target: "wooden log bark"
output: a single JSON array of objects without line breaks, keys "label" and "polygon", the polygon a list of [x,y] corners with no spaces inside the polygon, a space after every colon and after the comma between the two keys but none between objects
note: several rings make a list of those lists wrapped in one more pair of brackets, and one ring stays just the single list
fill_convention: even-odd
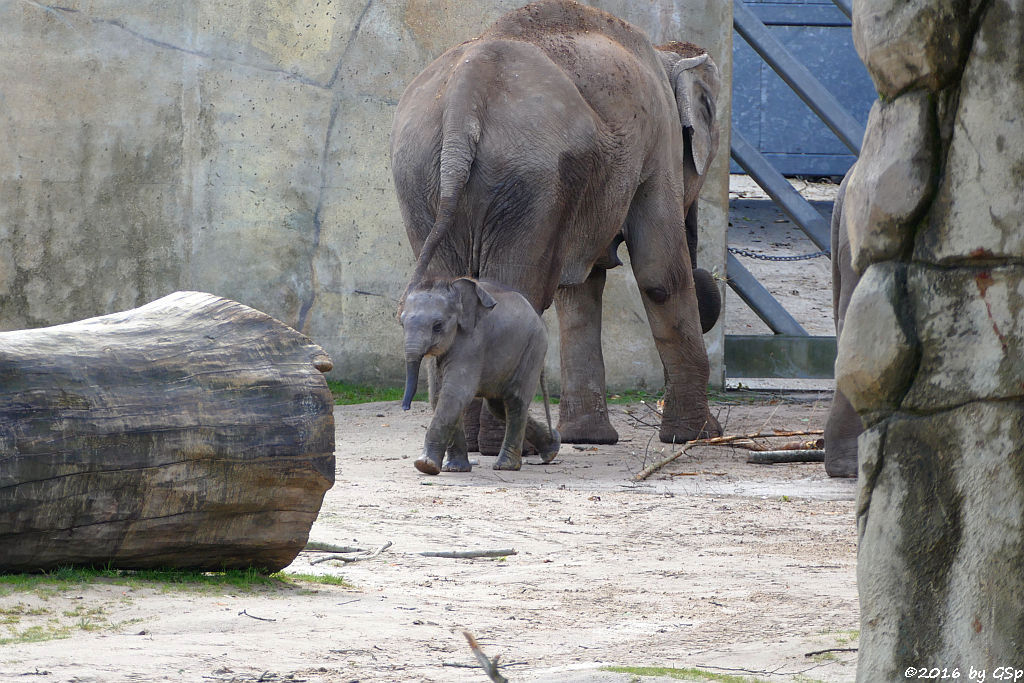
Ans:
[{"label": "wooden log bark", "polygon": [[208,570],[255,567],[275,571],[289,564],[305,544],[326,492],[333,484],[335,470],[333,400],[322,373],[332,368],[327,354],[305,336],[265,314],[238,303],[204,293],[178,292],[136,309],[49,328],[0,333],[0,571],[40,571],[66,565],[101,565],[122,568],[186,568]]}]

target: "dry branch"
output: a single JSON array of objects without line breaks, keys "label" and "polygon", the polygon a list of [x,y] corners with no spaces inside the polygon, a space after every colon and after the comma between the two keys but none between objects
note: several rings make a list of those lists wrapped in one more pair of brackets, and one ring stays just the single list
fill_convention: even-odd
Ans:
[{"label": "dry branch", "polygon": [[479,550],[457,551],[425,551],[417,553],[422,556],[455,559],[465,559],[495,557],[503,557],[517,554],[516,549],[501,549],[497,550]]},{"label": "dry branch", "polygon": [[499,656],[495,656],[493,660],[487,657],[480,647],[473,635],[467,631],[463,631],[474,655],[489,678],[495,683],[508,683],[507,679],[498,672],[498,662]]},{"label": "dry branch", "polygon": [[675,460],[692,448],[698,446],[709,446],[732,445],[736,442],[761,438],[803,436],[823,434],[823,430],[792,431],[781,431],[777,430],[771,433],[759,432],[754,434],[740,435],[732,435],[692,440],[683,444],[680,450],[647,467],[634,477],[634,481],[643,481],[669,463]]},{"label": "dry branch", "polygon": [[363,560],[372,559],[378,556],[393,545],[392,541],[388,541],[372,552],[363,552],[351,555],[339,555],[333,559],[337,559],[343,562],[349,563]]}]

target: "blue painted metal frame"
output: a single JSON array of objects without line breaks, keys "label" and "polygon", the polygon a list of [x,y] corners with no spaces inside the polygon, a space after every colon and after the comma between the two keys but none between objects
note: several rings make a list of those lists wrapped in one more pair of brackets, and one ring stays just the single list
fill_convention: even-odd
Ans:
[{"label": "blue painted metal frame", "polygon": [[[757,338],[726,336],[727,371],[731,361],[738,368],[729,376],[750,377],[754,373],[771,372],[770,376],[829,377],[827,357],[823,362],[821,352],[811,353],[806,349],[823,349],[834,357],[835,337],[810,337],[806,331],[731,253],[727,260],[728,283],[733,289],[775,333],[775,342],[768,342],[774,337],[766,337],[764,343],[754,343]],[[764,23],[740,0],[734,0],[734,28],[855,155],[859,153],[865,128],[850,115],[836,99],[768,30]],[[773,199],[822,251],[830,249],[830,228],[827,221],[807,202],[754,146],[733,129],[730,155]],[[814,342],[813,347],[804,345],[794,358],[807,358],[806,367],[790,362],[766,366],[759,362],[760,350],[767,343],[775,349],[788,348],[802,339]],[[850,0],[832,0],[845,15],[851,16]],[[775,9],[784,13],[791,10],[784,7]],[[825,12],[823,21],[829,18]]]}]

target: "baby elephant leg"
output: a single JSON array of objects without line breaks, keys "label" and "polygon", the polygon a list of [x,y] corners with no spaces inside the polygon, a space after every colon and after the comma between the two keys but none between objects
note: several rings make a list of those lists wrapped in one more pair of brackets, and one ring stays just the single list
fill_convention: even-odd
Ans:
[{"label": "baby elephant leg", "polygon": [[543,463],[548,463],[555,459],[558,454],[561,444],[559,432],[552,426],[549,430],[547,425],[541,423],[531,417],[527,417],[526,437],[536,448],[540,456]]},{"label": "baby elephant leg", "polygon": [[[465,396],[460,392],[450,390],[443,384],[434,414],[425,436],[423,453],[413,464],[422,473],[433,475],[440,473],[445,453],[457,438],[456,432],[462,429],[462,414],[473,395]],[[461,446],[461,452],[465,454],[465,438],[462,434],[457,444]],[[456,452],[456,463],[459,458]],[[468,457],[465,462],[468,466]]]},{"label": "baby elephant leg", "polygon": [[452,440],[447,450],[447,454],[443,465],[441,469],[446,472],[471,472],[472,466],[469,461],[467,443],[464,427],[464,419],[460,416],[456,426]]},{"label": "baby elephant leg", "polygon": [[488,408],[495,416],[505,421],[505,434],[503,442],[493,469],[500,470],[520,470],[522,463],[522,449],[526,428],[526,417],[525,410],[520,401],[514,400],[500,400],[488,399],[487,404]]}]

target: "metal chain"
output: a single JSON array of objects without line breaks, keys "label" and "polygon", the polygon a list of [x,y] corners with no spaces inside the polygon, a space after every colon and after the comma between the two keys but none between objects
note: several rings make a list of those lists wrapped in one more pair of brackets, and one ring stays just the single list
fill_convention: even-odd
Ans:
[{"label": "metal chain", "polygon": [[729,252],[737,255],[755,259],[769,261],[796,261],[807,260],[824,256],[830,258],[831,254],[830,250],[825,250],[813,253],[790,256],[773,256],[751,251],[746,249],[735,247],[728,247]]}]

